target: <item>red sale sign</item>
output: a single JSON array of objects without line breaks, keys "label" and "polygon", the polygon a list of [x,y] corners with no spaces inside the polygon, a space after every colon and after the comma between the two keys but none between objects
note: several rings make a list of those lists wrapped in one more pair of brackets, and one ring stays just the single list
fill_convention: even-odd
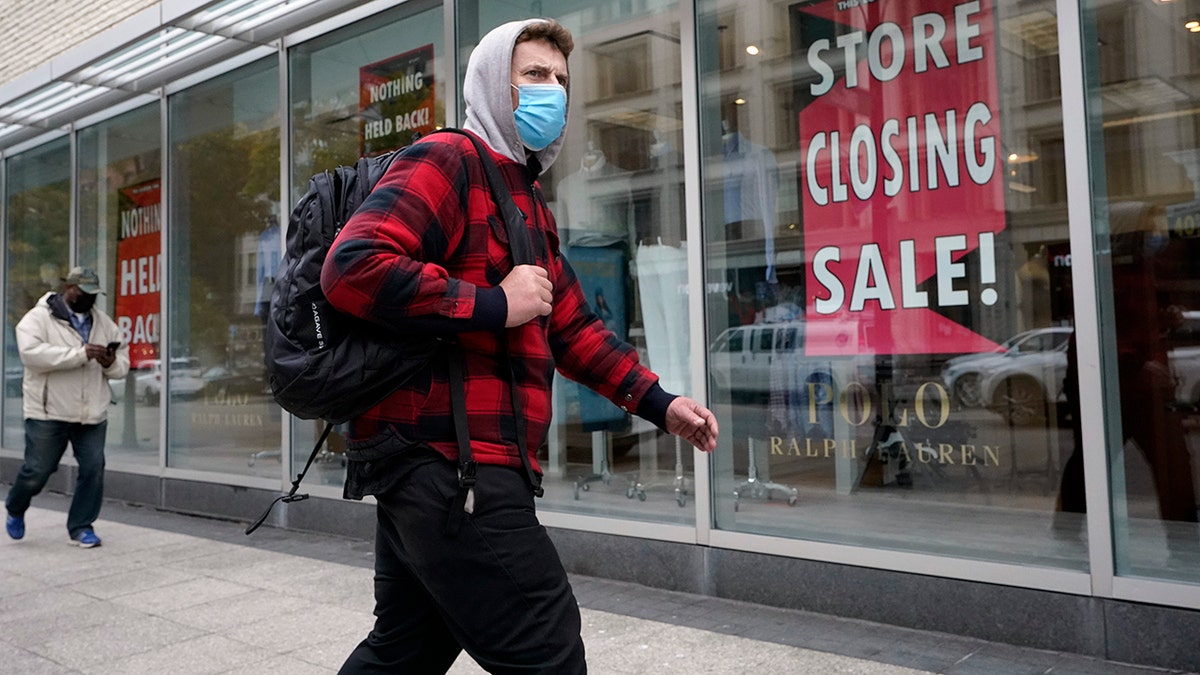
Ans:
[{"label": "red sale sign", "polygon": [[120,217],[117,246],[118,270],[114,314],[124,342],[129,345],[131,368],[140,368],[145,361],[158,358],[161,276],[160,270],[161,256],[161,191],[159,178],[123,188],[118,191]]},{"label": "red sale sign", "polygon": [[[807,330],[806,353],[813,355],[949,353],[992,350],[996,344],[951,317],[973,315],[969,307],[990,307],[1002,300],[997,287],[996,238],[1006,228],[992,0],[908,2],[869,0],[825,0],[796,7],[806,49],[802,52],[813,77],[805,83],[799,116],[802,201],[807,270],[806,319],[815,330]],[[820,330],[821,323],[856,327],[860,340],[833,340],[846,331]]]},{"label": "red sale sign", "polygon": [[425,135],[435,129],[435,93],[433,71],[434,46],[429,44],[391,58],[359,68],[359,111],[361,122],[360,155],[365,157],[376,155],[408,145],[419,135]]}]

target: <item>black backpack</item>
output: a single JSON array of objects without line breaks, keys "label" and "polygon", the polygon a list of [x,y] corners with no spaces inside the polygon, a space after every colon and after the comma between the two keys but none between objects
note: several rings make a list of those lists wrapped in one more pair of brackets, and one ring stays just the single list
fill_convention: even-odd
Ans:
[{"label": "black backpack", "polygon": [[[306,194],[298,201],[289,218],[285,250],[272,292],[264,336],[265,369],[274,399],[285,410],[301,419],[324,419],[326,426],[288,495],[278,497],[245,533],[250,534],[264,521],[275,503],[304,500],[307,496],[294,494],[334,425],[349,421],[373,407],[426,367],[443,351],[450,360],[451,387],[461,464],[473,485],[474,471],[465,425],[465,396],[463,392],[461,353],[434,336],[393,331],[341,312],[329,304],[319,284],[324,260],[337,234],[364,201],[398,155],[408,148],[403,148],[312,176]],[[448,128],[436,131],[463,134],[475,144],[491,190],[506,225],[514,264],[532,264],[534,259],[524,215],[516,206],[488,150],[473,136],[457,129]]]},{"label": "black backpack", "polygon": [[[427,365],[441,345],[435,337],[392,331],[338,311],[329,304],[320,287],[321,270],[327,253],[339,231],[359,207],[395,159],[406,148],[370,158],[362,158],[353,166],[344,166],[312,176],[308,190],[293,210],[288,224],[286,248],[272,292],[264,339],[266,371],[274,398],[282,408],[302,419],[323,419],[335,425],[353,419],[381,401]],[[483,161],[492,191],[507,223],[520,226],[518,237],[512,236],[514,261],[533,262],[524,216],[517,210],[488,152],[475,138],[456,129],[442,129],[470,137]]]}]

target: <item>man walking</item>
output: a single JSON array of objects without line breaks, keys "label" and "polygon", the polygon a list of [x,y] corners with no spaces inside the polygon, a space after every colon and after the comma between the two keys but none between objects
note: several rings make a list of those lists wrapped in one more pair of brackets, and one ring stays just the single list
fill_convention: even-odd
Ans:
[{"label": "man walking", "polygon": [[6,499],[6,531],[12,539],[22,539],[25,533],[24,513],[57,468],[69,441],[78,464],[78,476],[66,523],[71,543],[87,549],[102,544],[92,528],[102,505],[107,407],[112,397],[107,380],[124,378],[129,368],[128,346],[120,344],[120,331],[112,319],[94,305],[101,288],[97,274],[88,267],[75,267],[69,273],[62,293],[47,292],[16,326],[17,343],[23,367],[23,412],[25,428],[25,459]]},{"label": "man walking", "polygon": [[[427,377],[417,376],[351,424],[346,497],[376,496],[376,627],[345,662],[341,672],[444,673],[463,649],[490,673],[586,673],[578,607],[557,552],[535,514],[534,494],[541,492],[536,450],[546,437],[551,415],[551,384],[555,369],[706,452],[715,449],[718,431],[713,413],[694,400],[666,393],[629,345],[618,339],[592,311],[569,263],[561,256],[556,224],[536,181],[560,151],[566,119],[572,34],[554,20],[537,19],[507,23],[486,34],[469,58],[463,94],[468,115],[465,130],[483,141],[525,219],[536,264],[513,266],[506,232],[472,140],[457,134],[430,134],[396,159],[367,200],[341,231],[324,265],[322,287],[337,308],[378,324],[442,335],[462,353],[463,378],[452,378],[445,360],[435,359]],[[470,449],[478,466],[473,490],[461,490],[451,389],[463,382]]]}]

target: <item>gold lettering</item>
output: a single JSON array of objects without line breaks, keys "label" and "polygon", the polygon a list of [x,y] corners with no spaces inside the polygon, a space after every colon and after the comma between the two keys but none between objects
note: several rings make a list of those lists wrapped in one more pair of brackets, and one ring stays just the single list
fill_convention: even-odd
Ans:
[{"label": "gold lettering", "polygon": [[[809,424],[817,424],[817,406],[832,403],[832,390],[829,385],[819,382],[808,382],[808,397],[809,401],[808,405],[809,419]],[[822,395],[818,397],[818,390]]]},{"label": "gold lettering", "polygon": [[815,457],[819,455],[818,449],[814,446],[811,438],[806,438],[805,448],[805,452],[806,456],[811,457]]},{"label": "gold lettering", "polygon": [[906,463],[911,464],[912,460],[909,450],[906,443],[900,443],[900,453],[903,457]]},{"label": "gold lettering", "polygon": [[984,465],[987,466],[990,464],[996,466],[1000,466],[999,456],[998,458],[999,447],[992,448],[992,446],[984,445],[984,456],[985,454]]},{"label": "gold lettering", "polygon": [[961,464],[966,465],[977,465],[976,457],[974,453],[974,445],[963,444],[960,447]]},{"label": "gold lettering", "polygon": [[[947,422],[950,412],[950,408],[949,397],[945,389],[940,383],[932,382],[925,382],[917,389],[915,402],[916,414],[921,424],[928,428],[934,429],[939,428]],[[937,423],[932,425],[927,420],[925,414],[925,403],[926,389],[932,385],[938,394],[940,404],[939,409],[939,418]]]},{"label": "gold lettering", "polygon": [[799,448],[796,437],[792,437],[791,442],[789,446],[789,452],[786,454],[797,456],[801,455]]},{"label": "gold lettering", "polygon": [[836,456],[837,443],[836,439],[826,438],[824,441],[824,457],[829,458],[832,450]]},{"label": "gold lettering", "polygon": [[[872,405],[869,393],[866,389],[865,386],[858,382],[850,382],[843,390],[839,400],[839,406],[842,417],[848,423],[856,427],[863,426],[871,416]],[[849,396],[858,390],[861,390],[860,395],[857,400],[861,400],[863,404],[861,419],[856,421],[850,416]]]},{"label": "gold lettering", "polygon": [[783,455],[782,447],[783,441],[782,437],[772,436],[770,438],[770,455]]},{"label": "gold lettering", "polygon": [[940,443],[938,447],[939,452],[938,461],[941,464],[954,464],[951,454],[954,448],[951,444]]},{"label": "gold lettering", "polygon": [[936,454],[933,449],[933,448],[927,445],[918,443],[917,445],[918,459],[923,463],[928,464],[932,459],[936,459]]}]

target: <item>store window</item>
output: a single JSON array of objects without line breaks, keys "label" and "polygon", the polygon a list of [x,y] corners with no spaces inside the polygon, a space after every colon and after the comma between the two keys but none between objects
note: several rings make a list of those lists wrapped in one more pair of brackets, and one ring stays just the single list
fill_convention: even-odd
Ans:
[{"label": "store window", "polygon": [[279,68],[277,59],[266,58],[168,97],[169,159],[168,274],[169,303],[168,340],[137,374],[146,382],[139,394],[149,406],[167,405],[167,466],[273,478],[280,477],[281,411],[272,401],[264,379],[262,328],[270,290],[270,276],[263,269],[278,254],[280,138]]},{"label": "store window", "polygon": [[1055,5],[946,0],[921,4],[817,1],[756,3],[710,0],[698,4],[710,397],[722,425],[722,443],[713,457],[716,525],[722,529],[914,552],[1074,569],[1087,567],[1082,514],[1057,512],[1063,468],[1075,451],[1076,387],[1067,375],[1073,327]]},{"label": "store window", "polygon": [[15,325],[47,292],[61,292],[63,279],[70,265],[71,251],[69,237],[71,195],[70,178],[70,144],[68,138],[61,138],[8,158],[5,162],[5,270],[6,306],[3,367],[4,371],[3,446],[19,450],[24,447],[23,409],[21,388],[23,372],[15,337]]},{"label": "store window", "polygon": [[[679,4],[651,0],[632,3],[590,2],[555,3],[550,15],[572,31],[575,47],[569,59],[570,80],[569,122],[562,151],[538,181],[557,221],[562,255],[573,267],[593,310],[617,337],[634,344],[642,361],[660,375],[663,388],[675,394],[690,394],[688,290],[683,191],[683,117]],[[694,523],[693,448],[581,386],[558,375],[554,384],[554,422],[538,460],[544,468],[546,493],[540,508],[672,523]],[[531,14],[498,3],[462,3],[459,15],[471,44],[500,23],[529,18]]]},{"label": "store window", "polygon": [[[415,136],[445,126],[446,78],[450,73],[442,43],[443,10],[440,3],[415,2],[294,47],[289,55],[292,126],[292,204],[306,192],[312,174],[353,163],[361,156],[372,156],[410,144]],[[339,427],[331,433],[305,481],[340,486],[344,480],[345,428]],[[297,419],[293,421],[292,448],[295,466],[303,467],[325,423]],[[270,264],[279,262],[278,232],[275,252]],[[274,267],[269,267],[268,276],[274,276]]]},{"label": "store window", "polygon": [[112,398],[108,416],[109,429],[106,456],[111,463],[159,466],[160,409],[147,394],[150,367],[159,352],[161,292],[161,140],[160,107],[156,102],[79,131],[77,138],[78,186],[78,262],[95,268],[107,293],[100,298],[100,306],[115,319],[129,348],[131,368],[126,378],[110,382]]},{"label": "store window", "polygon": [[[1200,528],[1197,524],[1196,479],[1200,464],[1193,455],[1200,450],[1200,269],[1200,99],[1189,83],[1200,74],[1200,31],[1192,4],[1116,2],[1085,13],[1094,20],[1094,37],[1083,40],[1091,111],[1092,166],[1099,267],[1103,275],[1099,294],[1104,343],[1116,348],[1102,352],[1106,398],[1119,403],[1108,417],[1108,456],[1111,481],[1116,574],[1200,582]],[[1083,508],[1082,478],[1075,478],[1077,506]],[[1081,464],[1071,474],[1083,473]]]}]

